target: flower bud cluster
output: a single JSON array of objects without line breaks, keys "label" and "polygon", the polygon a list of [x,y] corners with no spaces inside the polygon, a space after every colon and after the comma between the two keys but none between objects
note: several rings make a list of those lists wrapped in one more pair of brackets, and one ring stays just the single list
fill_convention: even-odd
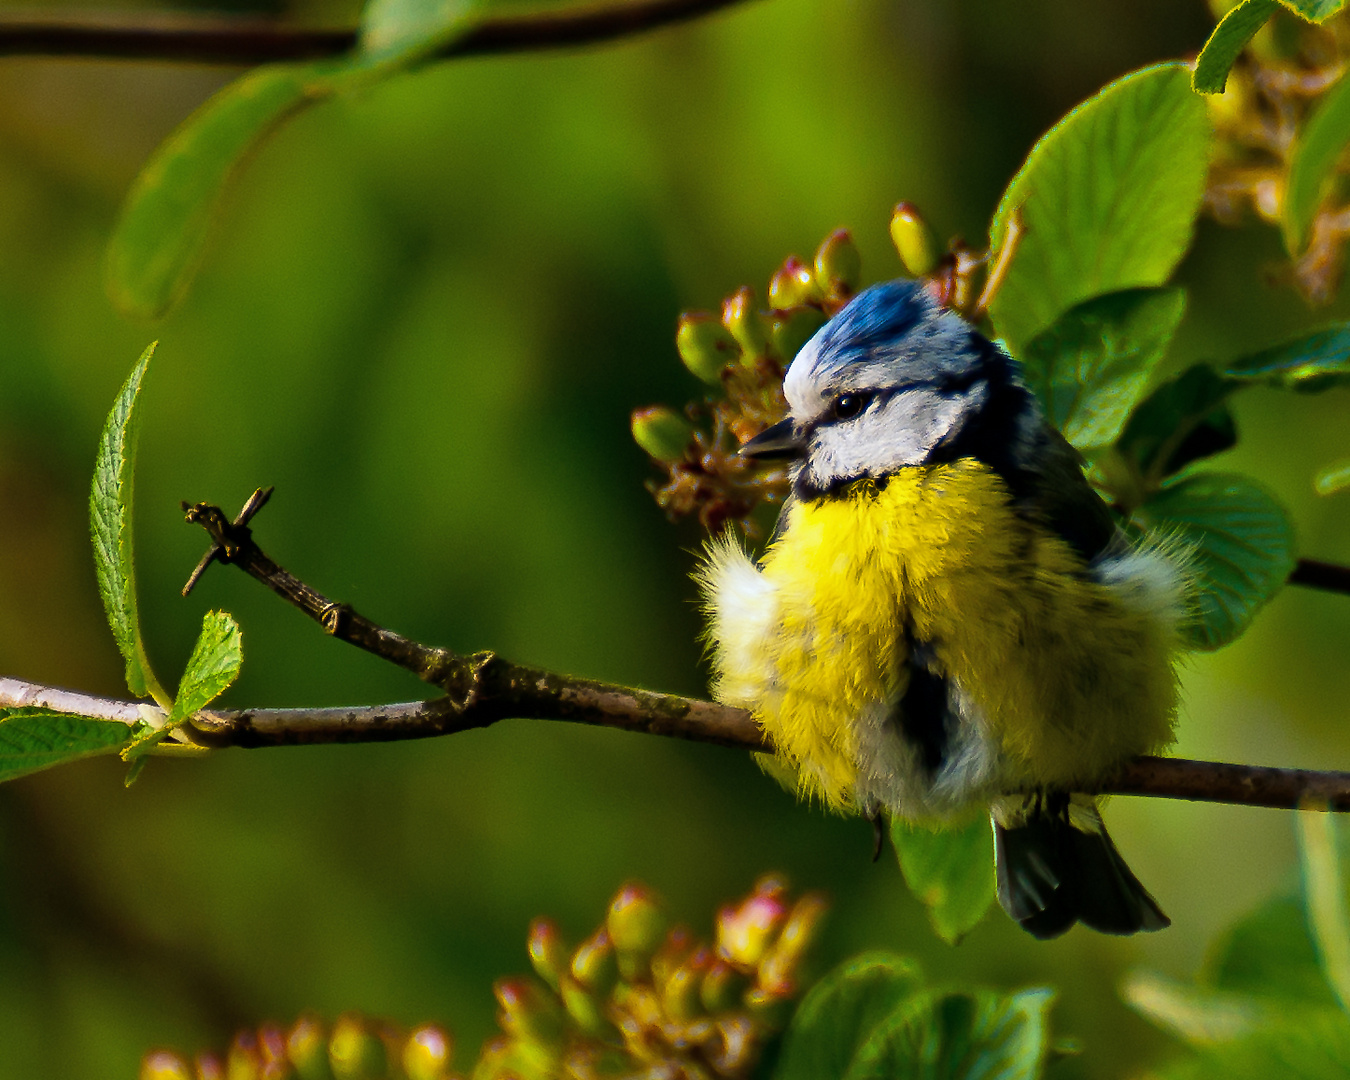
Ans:
[{"label": "flower bud cluster", "polygon": [[[471,1080],[738,1080],[749,1075],[767,1038],[784,1026],[790,1002],[802,989],[802,963],[828,905],[815,893],[791,901],[783,878],[767,875],[741,900],[719,911],[714,945],[697,942],[688,930],[673,925],[656,897],[642,885],[628,884],[616,895],[601,926],[575,948],[567,946],[554,922],[538,918],[530,927],[527,950],[536,975],[501,979],[494,985],[501,1034],[484,1044]],[[451,1069],[452,1041],[445,1029],[427,1024],[408,1031],[349,1012],[329,1027],[313,1016],[303,1016],[287,1030],[271,1023],[237,1035],[224,1055],[205,1053],[190,1061],[172,1051],[156,1050],[143,1057],[139,1080],[465,1080]]]},{"label": "flower bud cluster", "polygon": [[[1309,121],[1328,92],[1338,84],[1350,60],[1350,12],[1338,13],[1316,26],[1279,11],[1254,37],[1228,75],[1225,92],[1205,97],[1217,139],[1205,193],[1205,209],[1220,223],[1238,225],[1249,212],[1265,223],[1278,226],[1283,222],[1290,169]],[[1343,158],[1308,231],[1305,249],[1294,253],[1282,276],[1310,303],[1325,304],[1335,297],[1343,274],[1346,246],[1350,241],[1350,163]]]},{"label": "flower bud cluster", "polygon": [[342,1016],[329,1029],[314,1016],[304,1015],[287,1030],[271,1024],[237,1034],[224,1056],[211,1053],[199,1054],[191,1063],[173,1051],[159,1050],[147,1054],[142,1061],[139,1080],[459,1080],[450,1070],[452,1041],[445,1029],[431,1023],[406,1031],[350,1013]]},{"label": "flower bud cluster", "polygon": [[[760,309],[752,289],[744,286],[725,299],[720,312],[685,312],[678,320],[675,346],[684,365],[699,381],[721,392],[677,410],[659,404],[634,411],[631,429],[636,442],[666,474],[664,482],[648,482],[658,504],[672,520],[695,512],[709,532],[718,530],[728,521],[738,521],[749,535],[758,534],[760,525],[749,517],[761,503],[777,503],[787,494],[789,478],[785,464],[750,461],[737,455],[741,446],[787,414],[781,384],[787,367],[804,344],[860,289],[862,260],[849,232],[840,228],[824,239],[809,262],[791,255],[771,277],[767,291],[768,309]],[[967,315],[976,307],[976,279],[986,263],[985,254],[958,243],[941,252],[931,230],[911,203],[900,203],[893,213],[889,231],[907,273],[924,280],[939,301]]]},{"label": "flower bud cluster", "polygon": [[508,978],[496,984],[501,1035],[486,1045],[473,1080],[714,1080],[749,1076],[766,1039],[782,1027],[791,1001],[799,992],[802,960],[826,909],[824,900],[812,893],[792,902],[781,878],[765,877],[748,896],[719,912],[715,945],[697,942],[688,930],[672,925],[655,896],[641,885],[626,885],[614,898],[604,923],[575,949],[567,948],[551,920],[536,920],[530,930],[529,953],[537,978]]},{"label": "flower bud cluster", "polygon": [[709,531],[720,528],[728,519],[744,521],[760,502],[780,500],[787,490],[787,470],[782,465],[767,468],[737,456],[738,447],[787,413],[782,393],[783,374],[800,347],[859,289],[862,261],[849,233],[841,228],[824,239],[809,264],[793,255],[773,274],[767,289],[768,308],[761,308],[752,289],[744,286],[725,299],[720,312],[686,312],[678,318],[676,349],[688,372],[719,393],[679,411],[661,405],[638,410],[631,417],[634,440],[668,476],[663,484],[649,484],[659,504],[672,519],[696,512]]}]

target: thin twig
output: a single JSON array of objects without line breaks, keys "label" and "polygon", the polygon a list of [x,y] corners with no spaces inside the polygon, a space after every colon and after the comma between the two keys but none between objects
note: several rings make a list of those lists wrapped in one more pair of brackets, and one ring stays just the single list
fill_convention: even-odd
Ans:
[{"label": "thin twig", "polygon": [[1299,559],[1288,579],[1288,583],[1344,594],[1350,595],[1350,567],[1311,559]]},{"label": "thin twig", "polygon": [[[82,21],[71,19],[11,18],[0,21],[0,54],[239,65],[317,59],[346,53],[358,43],[356,30],[287,27],[260,21],[160,19],[152,22]],[[606,42],[704,16],[746,0],[643,0],[597,7],[484,20],[437,55],[441,59],[558,49]]]}]

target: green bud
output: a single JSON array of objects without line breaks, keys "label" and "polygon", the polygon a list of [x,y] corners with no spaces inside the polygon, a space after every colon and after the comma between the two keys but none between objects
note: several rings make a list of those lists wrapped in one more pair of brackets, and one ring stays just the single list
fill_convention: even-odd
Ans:
[{"label": "green bud", "polygon": [[678,321],[676,343],[681,359],[689,371],[702,381],[714,386],[721,385],[721,375],[726,366],[739,360],[741,350],[735,338],[713,315],[704,312],[682,313]]},{"label": "green bud", "polygon": [[857,290],[861,281],[861,256],[848,230],[838,229],[831,233],[820,245],[815,255],[815,279],[828,299],[837,302],[849,299]]},{"label": "green bud", "polygon": [[722,322],[739,344],[742,351],[742,363],[752,366],[754,362],[766,355],[767,339],[763,323],[755,306],[753,290],[744,286],[724,301]]},{"label": "green bud", "polygon": [[785,365],[793,360],[800,349],[827,321],[826,316],[816,308],[806,307],[795,309],[784,316],[776,317],[773,322],[772,337],[775,352],[783,361]]},{"label": "green bud", "polygon": [[500,1006],[499,1023],[503,1030],[520,1041],[541,1048],[560,1049],[566,1034],[566,1017],[559,1001],[543,984],[529,978],[515,977],[498,980],[494,985],[494,993]]},{"label": "green bud", "polygon": [[261,1080],[263,1063],[256,1036],[253,1032],[245,1031],[237,1034],[229,1047],[226,1058],[226,1080]]},{"label": "green bud", "polygon": [[738,1008],[742,1003],[742,998],[750,983],[749,978],[724,959],[716,958],[711,964],[703,978],[700,990],[700,995],[703,1006],[709,1013],[722,1013]]},{"label": "green bud", "polygon": [[712,961],[712,954],[705,948],[698,948],[685,959],[670,975],[661,988],[661,999],[664,1012],[670,1020],[683,1024],[695,1019],[703,1010],[700,993],[704,975]]},{"label": "green bud", "polygon": [[448,1077],[453,1045],[450,1035],[438,1025],[426,1024],[414,1029],[405,1040],[401,1057],[403,1069],[409,1080],[444,1080]]},{"label": "green bud", "polygon": [[890,233],[903,265],[908,273],[915,277],[927,275],[938,265],[940,255],[935,237],[916,208],[911,203],[901,202],[895,207],[890,224]]},{"label": "green bud", "polygon": [[349,1013],[342,1016],[334,1024],[329,1043],[329,1056],[333,1073],[338,1080],[379,1080],[387,1072],[387,1055],[383,1042],[358,1015]]},{"label": "green bud", "polygon": [[638,446],[657,461],[670,464],[682,459],[693,438],[693,426],[675,411],[665,406],[651,406],[635,410],[631,418],[632,435]]},{"label": "green bud", "polygon": [[607,930],[602,927],[578,947],[571,964],[571,975],[601,1000],[609,996],[619,978],[618,960]]},{"label": "green bud", "polygon": [[795,256],[789,256],[782,267],[772,276],[769,287],[769,302],[773,309],[783,311],[820,302],[823,297],[812,270]]},{"label": "green bud", "polygon": [[323,1025],[317,1017],[303,1014],[294,1024],[286,1037],[286,1054],[301,1080],[333,1080],[328,1054],[328,1037]]},{"label": "green bud", "polygon": [[[559,977],[568,967],[567,951],[557,926],[553,921],[545,918],[537,918],[530,925],[528,940],[528,949],[531,962],[537,974],[555,990],[558,985]],[[637,438],[637,418],[635,413],[634,420],[634,434],[640,445],[647,449],[642,438]],[[639,410],[646,413],[653,410]]]},{"label": "green bud", "polygon": [[565,1011],[579,1030],[588,1035],[603,1038],[614,1034],[614,1027],[605,1016],[600,998],[569,973],[564,973],[560,979],[559,991]]},{"label": "green bud", "polygon": [[607,930],[617,952],[620,974],[630,982],[643,978],[649,973],[650,960],[664,938],[669,927],[669,920],[650,890],[639,884],[628,884],[621,889],[612,902],[607,917]]},{"label": "green bud", "polygon": [[186,1061],[171,1051],[161,1050],[151,1052],[143,1057],[140,1068],[139,1080],[192,1080],[192,1074]]}]

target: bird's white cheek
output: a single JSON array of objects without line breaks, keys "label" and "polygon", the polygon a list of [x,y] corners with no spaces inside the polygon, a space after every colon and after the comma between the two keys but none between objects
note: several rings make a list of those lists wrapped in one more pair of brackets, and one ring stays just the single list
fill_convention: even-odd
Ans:
[{"label": "bird's white cheek", "polygon": [[945,396],[930,390],[913,390],[892,396],[882,407],[873,409],[854,420],[820,427],[813,437],[807,468],[808,478],[821,487],[866,476],[879,477],[906,467],[923,464],[937,445],[963,421],[972,403],[967,395]]}]

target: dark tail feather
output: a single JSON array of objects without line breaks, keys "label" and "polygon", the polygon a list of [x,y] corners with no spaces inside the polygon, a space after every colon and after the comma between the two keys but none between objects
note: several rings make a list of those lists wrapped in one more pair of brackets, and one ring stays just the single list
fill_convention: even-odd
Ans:
[{"label": "dark tail feather", "polygon": [[1006,827],[994,819],[995,853],[998,898],[1006,913],[1038,939],[1057,937],[1078,921],[1099,932],[1121,935],[1160,930],[1171,923],[1121,858],[1094,809],[1086,817],[1084,829],[1070,823],[1066,805],[1057,810],[1049,807],[1034,808],[1022,823]]}]

